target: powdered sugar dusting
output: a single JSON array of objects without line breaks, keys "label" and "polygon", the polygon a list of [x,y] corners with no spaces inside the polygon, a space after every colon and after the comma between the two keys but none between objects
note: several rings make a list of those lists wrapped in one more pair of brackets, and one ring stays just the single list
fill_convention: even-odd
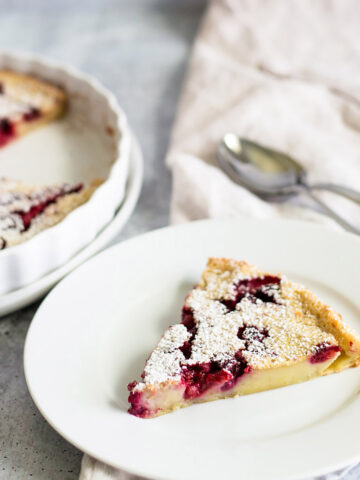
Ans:
[{"label": "powdered sugar dusting", "polygon": [[252,278],[264,278],[266,274],[252,267],[236,262],[229,263],[227,270],[217,268],[215,258],[215,269],[210,263],[199,286],[191,291],[185,302],[186,309],[192,311],[196,327],[196,331],[191,341],[191,354],[187,360],[179,349],[191,336],[183,324],[179,324],[169,328],[146,364],[144,382],[135,388],[142,389],[147,384],[179,379],[182,366],[203,363],[216,362],[226,369],[240,352],[243,359],[254,369],[268,368],[274,366],[283,366],[306,359],[318,351],[320,345],[337,345],[333,336],[320,328],[317,317],[309,312],[305,305],[300,301],[296,290],[300,287],[287,280],[285,276],[273,277],[278,283],[259,286],[258,290],[272,298],[272,301],[264,301],[250,293],[243,296],[232,312],[223,302],[224,298],[231,299],[236,293],[236,282]]},{"label": "powdered sugar dusting", "polygon": [[[183,354],[179,349],[185,342],[191,336],[183,324],[178,324],[169,328],[162,337],[157,347],[152,353],[146,364],[144,372],[144,383],[151,384],[165,381],[170,378],[175,379],[179,377],[181,371],[180,362],[184,362],[185,358]],[[140,391],[144,384],[140,384],[135,388]]]},{"label": "powdered sugar dusting", "polygon": [[185,362],[189,364],[200,363],[212,361],[218,361],[222,363],[230,359],[234,358],[235,353],[240,349],[244,348],[244,342],[237,337],[237,332],[239,328],[239,319],[235,316],[227,313],[227,308],[217,300],[209,299],[207,291],[197,288],[192,291],[186,301],[186,306],[193,310],[197,328],[197,333],[192,344],[192,356]]},{"label": "powdered sugar dusting", "polygon": [[260,342],[250,340],[248,348],[243,351],[243,355],[251,367],[258,368],[285,365],[304,358],[316,352],[319,344],[327,343],[336,344],[335,337],[318,327],[316,317],[299,309],[289,300],[284,300],[282,305],[258,302],[252,303],[245,298],[238,305],[237,311],[232,313],[239,316],[239,320],[248,327],[249,335],[251,331],[249,327],[256,327],[256,331],[266,329],[269,335]]},{"label": "powdered sugar dusting", "polygon": [[273,297],[276,303],[279,304],[284,304],[285,302],[284,298],[281,296],[280,291],[277,287],[271,284],[267,284],[269,285],[265,285],[261,286],[259,290],[263,293],[270,297]]},{"label": "powdered sugar dusting", "polygon": [[46,200],[50,196],[56,196],[60,194],[69,192],[74,186],[66,183],[59,185],[55,185],[51,187],[37,187],[21,185],[17,182],[12,182],[5,179],[0,179],[0,215],[2,216],[15,211],[28,212],[31,208],[31,207]]},{"label": "powdered sugar dusting", "polygon": [[5,95],[1,94],[0,97],[0,119],[5,118],[9,118],[14,121],[21,117],[25,114],[31,111],[32,107],[29,104],[18,101],[9,97]]},{"label": "powdered sugar dusting", "polygon": [[235,293],[235,286],[238,281],[243,279],[247,277],[240,271],[232,270],[226,270],[218,273],[217,275],[208,275],[206,279],[207,283],[206,287],[207,295],[208,299],[217,299],[221,298],[228,299],[233,297]]}]

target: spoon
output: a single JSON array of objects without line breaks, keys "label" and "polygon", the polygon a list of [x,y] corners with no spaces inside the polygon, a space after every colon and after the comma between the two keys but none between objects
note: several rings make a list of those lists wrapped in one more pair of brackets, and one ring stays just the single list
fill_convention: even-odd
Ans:
[{"label": "spoon", "polygon": [[240,137],[232,133],[227,133],[219,144],[217,152],[218,164],[232,180],[245,187],[259,196],[268,200],[285,199],[298,194],[305,193],[330,217],[347,230],[354,233],[360,234],[360,230],[353,226],[340,216],[320,199],[312,193],[317,190],[327,190],[345,197],[360,205],[360,192],[344,186],[330,183],[320,183],[310,185],[307,181],[307,172],[301,165],[292,158],[285,154]]}]

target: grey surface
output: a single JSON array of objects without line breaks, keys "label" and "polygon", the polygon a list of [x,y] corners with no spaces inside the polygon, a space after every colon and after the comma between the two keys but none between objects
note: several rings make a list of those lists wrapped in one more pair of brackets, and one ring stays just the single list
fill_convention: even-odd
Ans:
[{"label": "grey surface", "polygon": [[[126,112],[143,148],[145,160],[145,183],[138,207],[128,225],[119,237],[118,241],[167,224],[171,183],[170,175],[164,165],[164,157],[188,54],[205,4],[203,0],[174,1],[139,0],[89,1],[85,2],[44,0],[0,1],[0,47],[34,51],[72,64],[96,76],[115,93]],[[0,319],[0,479],[72,480],[78,477],[82,454],[59,436],[42,418],[28,394],[23,374],[22,355],[25,335],[38,304]]]},{"label": "grey surface", "polygon": [[[69,1],[37,0],[9,1],[0,0],[0,47],[34,51],[72,64],[95,75],[116,94],[141,142],[145,157],[145,183],[138,207],[128,225],[119,237],[118,241],[167,224],[171,181],[163,163],[187,58],[206,0],[107,0]],[[41,417],[28,394],[23,375],[22,354],[25,336],[37,304],[0,320],[0,479],[72,480],[77,478],[82,454],[62,439]],[[345,476],[345,480],[360,480],[360,468]]]}]

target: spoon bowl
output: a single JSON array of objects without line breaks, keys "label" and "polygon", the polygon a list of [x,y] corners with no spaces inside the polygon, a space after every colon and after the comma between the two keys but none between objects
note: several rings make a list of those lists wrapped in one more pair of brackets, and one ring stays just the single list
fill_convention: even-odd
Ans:
[{"label": "spoon bowl", "polygon": [[263,146],[246,139],[241,138],[232,133],[228,133],[223,138],[218,147],[218,161],[221,167],[232,179],[260,196],[268,198],[275,197],[283,197],[291,196],[299,192],[299,185],[302,185],[306,177],[306,172],[300,164],[287,155]]}]

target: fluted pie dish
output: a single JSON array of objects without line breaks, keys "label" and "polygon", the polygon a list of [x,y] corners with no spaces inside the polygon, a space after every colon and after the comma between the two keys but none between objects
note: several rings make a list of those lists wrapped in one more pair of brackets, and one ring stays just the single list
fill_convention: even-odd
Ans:
[{"label": "fluted pie dish", "polygon": [[126,118],[113,95],[92,78],[69,67],[51,62],[38,56],[0,52],[0,291],[0,295],[27,285],[63,264],[84,247],[111,221],[124,196],[129,161],[130,139]]}]

